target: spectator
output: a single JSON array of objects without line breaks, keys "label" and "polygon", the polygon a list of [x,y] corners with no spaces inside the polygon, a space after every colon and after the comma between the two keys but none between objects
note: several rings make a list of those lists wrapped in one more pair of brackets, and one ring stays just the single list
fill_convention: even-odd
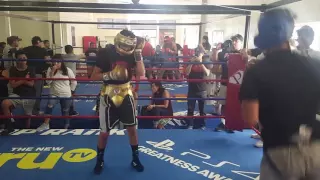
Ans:
[{"label": "spectator", "polygon": [[249,126],[253,126],[259,122],[261,123],[261,135],[264,142],[263,146],[263,156],[260,167],[260,180],[293,179],[320,179],[320,161],[319,152],[320,146],[319,142],[320,138],[320,122],[316,120],[316,115],[320,101],[320,77],[319,70],[320,65],[319,60],[304,56],[292,51],[292,48],[289,42],[295,27],[295,15],[287,9],[280,9],[277,8],[264,12],[259,19],[258,26],[258,34],[254,39],[254,44],[265,52],[265,58],[254,65],[246,71],[241,86],[239,95],[241,102],[241,113],[245,121],[247,121]]},{"label": "spectator", "polygon": [[172,41],[175,45],[177,49],[177,53],[178,51],[177,56],[178,54],[180,53],[178,52],[183,50],[182,46],[178,43],[176,43],[176,40],[173,36],[171,39]]},{"label": "spectator", "polygon": [[173,77],[174,75],[176,79],[180,79],[180,72],[178,68],[179,68],[179,63],[177,63],[177,59],[174,57],[171,56],[176,56],[178,53],[177,47],[176,45],[169,36],[165,36],[164,39],[164,44],[162,50],[163,55],[168,57],[164,57],[164,64],[162,64],[161,68],[177,68],[177,70],[160,70],[158,76],[160,78],[167,79],[165,78],[169,77],[169,79],[173,79]]},{"label": "spectator", "polygon": [[[216,67],[221,67],[219,71],[215,70],[215,72],[221,71],[221,80],[222,80],[228,81],[228,64],[227,66],[228,60],[228,53],[240,53],[242,49],[243,45],[243,37],[239,34],[236,35],[231,37],[231,43],[233,44],[230,44],[230,40],[229,40],[224,43],[222,52],[218,52],[218,61],[226,64],[219,65]],[[222,82],[217,96],[220,98],[228,98],[226,97],[227,87],[227,82]],[[226,129],[225,125],[225,121],[223,118],[222,121],[215,130],[216,131],[220,131],[225,130],[230,133],[234,132],[227,129]],[[223,101],[219,101],[219,107],[218,114],[224,114],[225,104],[225,100]]]},{"label": "spectator", "polygon": [[[199,79],[204,80],[206,76],[210,76],[210,70],[211,68],[206,67],[203,63],[202,65],[204,52],[200,52],[200,53],[198,57],[191,59],[191,62],[194,62],[198,64],[191,64],[187,66],[186,71],[189,80],[195,79]],[[188,82],[188,98],[207,98],[206,86],[206,82]],[[200,116],[205,116],[204,109],[205,100],[203,100],[197,99],[199,100],[190,99],[187,104],[188,106],[188,111],[187,115],[190,116],[194,116],[194,112],[196,101],[198,101],[198,105]],[[199,128],[204,129],[205,127],[205,123],[204,118],[201,118],[196,120],[196,125],[193,121],[193,119],[186,119],[188,127],[188,129]]]},{"label": "spectator", "polygon": [[85,55],[87,59],[87,61],[92,61],[87,63],[87,73],[89,79],[93,71],[93,69],[95,65],[96,58],[98,51],[97,47],[96,49],[96,45],[95,43],[91,43],[90,42],[89,47],[85,53]]},{"label": "spectator", "polygon": [[44,47],[47,51],[47,54],[51,57],[53,57],[54,51],[53,53],[53,49],[51,49],[50,45],[50,41],[49,40],[45,40],[43,41]]},{"label": "spectator", "polygon": [[202,46],[205,50],[207,54],[211,49],[211,46],[208,39],[208,36],[203,36],[202,41]]},{"label": "spectator", "polygon": [[[4,42],[0,42],[0,57],[1,59],[3,55],[3,51],[6,46],[6,43]],[[3,62],[2,60],[1,64]],[[3,65],[4,64],[0,65],[3,66]]]},{"label": "spectator", "polygon": [[[10,80],[9,82],[13,90],[13,94],[10,94],[9,97],[16,98],[22,97],[22,99],[6,99],[2,101],[2,111],[5,116],[11,116],[11,108],[23,107],[25,115],[32,115],[32,110],[35,103],[35,99],[23,99],[25,97],[33,97],[37,94],[34,85],[34,80]],[[35,78],[35,72],[33,68],[27,65],[27,56],[22,50],[18,50],[15,54],[17,59],[16,66],[11,67],[9,71],[9,77],[14,78]],[[13,125],[10,119],[5,119],[6,129],[2,131],[1,135],[7,135],[14,131]],[[26,122],[26,128],[30,128],[30,117]]]},{"label": "spectator", "polygon": [[[28,66],[33,68],[35,69],[36,77],[39,78],[45,77],[45,72],[48,68],[50,66],[50,62],[46,62],[45,58],[46,59],[50,58],[46,49],[41,47],[42,45],[42,41],[40,37],[36,36],[32,38],[31,43],[32,41],[32,46],[31,46],[24,48],[25,53],[28,58]],[[42,80],[37,80],[36,82],[35,80],[36,97],[39,98],[42,96],[43,87],[44,85],[44,81]],[[41,99],[37,99],[33,110],[33,114],[35,115],[39,114],[40,108]]]},{"label": "spectator", "polygon": [[[19,48],[19,43],[22,39],[17,36],[11,36],[7,38],[7,44],[3,50],[3,54],[2,58],[5,59],[14,59],[15,57],[15,53]],[[13,61],[4,61],[3,64],[5,69],[10,69],[10,67],[15,65],[15,62]]]},{"label": "spectator", "polygon": [[[144,58],[145,68],[147,68],[151,69],[153,66],[153,61],[155,52],[152,46],[149,41],[149,38],[147,37],[144,39],[146,40],[145,45],[142,51],[142,55]],[[152,74],[152,70],[146,70],[146,75],[148,79],[150,79]]]},{"label": "spectator", "polygon": [[[3,78],[8,78],[9,76],[8,69],[7,71],[4,67],[0,67],[0,96],[2,97],[0,100],[0,105],[1,103],[3,99],[1,99],[4,97],[8,97],[9,93],[8,95],[8,80],[7,80]],[[5,124],[2,124],[5,122],[1,121],[0,122],[0,131],[5,127],[1,126]],[[0,115],[3,115],[1,108],[0,109]]]},{"label": "spectator", "polygon": [[[153,92],[153,96],[151,97],[156,99],[152,99],[150,105],[146,106],[143,106],[141,110],[141,115],[144,116],[171,116],[173,115],[173,111],[172,107],[171,100],[160,100],[156,98],[170,98],[170,95],[168,91],[164,88],[160,82],[155,82],[151,84],[152,94]],[[172,118],[167,118],[163,119],[160,123],[161,118],[156,118],[148,120],[143,120],[143,123],[140,123],[139,127],[142,128],[152,128],[163,129],[166,122],[167,122]]]},{"label": "spectator", "polygon": [[312,49],[310,47],[314,40],[314,33],[313,29],[309,26],[306,25],[306,26],[301,27],[297,32],[298,36],[298,40],[297,38],[298,44],[297,49],[302,55],[307,56],[313,58],[320,59],[320,52]]},{"label": "spectator", "polygon": [[[71,60],[80,61],[80,56],[74,54],[74,51],[72,46],[70,45],[66,45],[65,48],[65,55],[62,55],[62,59],[65,60]],[[74,75],[76,76],[77,73],[76,72],[77,63],[75,62],[65,62],[66,67],[67,67],[72,70]],[[69,115],[74,116],[76,116],[80,114],[76,111],[75,110],[75,103],[73,99],[69,111]],[[73,92],[74,94],[76,90],[74,90]]]},{"label": "spectator", "polygon": [[[72,103],[72,99],[67,99],[65,98],[70,98],[72,97],[72,93],[75,89],[77,84],[77,81],[73,80],[69,80],[69,78],[75,78],[75,76],[72,70],[66,66],[64,62],[54,62],[51,67],[48,68],[46,76],[48,78],[65,78],[68,80],[47,80],[47,82],[50,86],[50,98],[62,98],[60,99],[49,99],[47,105],[45,112],[46,115],[52,115],[52,113],[54,106],[58,103],[60,103],[62,116],[69,116],[69,109]],[[41,126],[37,128],[37,131],[41,131],[45,130],[50,129],[49,123],[50,119],[51,118],[46,118]],[[70,125],[70,120],[66,118],[64,129],[68,129]],[[62,56],[61,54],[57,54],[52,58],[55,60],[62,60]]]}]

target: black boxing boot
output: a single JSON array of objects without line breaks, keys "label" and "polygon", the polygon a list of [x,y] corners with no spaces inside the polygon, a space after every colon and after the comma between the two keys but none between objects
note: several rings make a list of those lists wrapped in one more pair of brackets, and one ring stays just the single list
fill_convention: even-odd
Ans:
[{"label": "black boxing boot", "polygon": [[12,123],[11,118],[7,118],[6,120],[5,118],[5,128],[0,134],[0,136],[6,136],[10,135],[10,132],[11,134],[14,130],[13,121]]},{"label": "black boxing boot", "polygon": [[104,166],[104,153],[105,149],[103,149],[97,148],[97,160],[96,164],[94,168],[94,173],[98,175],[101,174],[102,171]]},{"label": "black boxing boot", "polygon": [[132,151],[133,155],[132,153],[133,158],[131,164],[132,167],[138,172],[142,172],[144,171],[144,167],[141,163],[139,159],[138,145],[131,145]]}]

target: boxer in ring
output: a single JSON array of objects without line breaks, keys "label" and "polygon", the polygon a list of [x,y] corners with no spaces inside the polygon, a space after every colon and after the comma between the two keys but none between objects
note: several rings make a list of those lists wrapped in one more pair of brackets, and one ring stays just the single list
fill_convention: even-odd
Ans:
[{"label": "boxer in ring", "polygon": [[144,64],[143,64],[141,52],[144,46],[144,39],[136,36],[130,30],[123,30],[117,34],[114,40],[114,45],[104,49],[100,49],[97,55],[97,62],[91,77],[92,80],[103,80],[104,82],[102,89],[101,87],[100,97],[99,118],[101,131],[98,139],[97,156],[97,161],[94,170],[96,174],[101,174],[104,164],[104,153],[110,130],[116,126],[120,121],[126,126],[128,133],[132,150],[132,160],[131,165],[136,171],[141,172],[144,170],[144,166],[140,162],[138,154],[138,141],[136,129],[137,120],[136,119],[136,113],[134,103],[133,93],[131,89],[130,82],[132,78],[132,69],[134,68],[137,76],[143,76],[145,71]]}]

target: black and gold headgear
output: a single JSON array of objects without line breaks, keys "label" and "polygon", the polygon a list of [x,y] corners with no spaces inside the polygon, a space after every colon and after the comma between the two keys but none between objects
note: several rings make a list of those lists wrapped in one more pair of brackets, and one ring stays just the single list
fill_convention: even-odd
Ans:
[{"label": "black and gold headgear", "polygon": [[[137,39],[132,32],[131,32],[127,30],[124,30],[120,32],[115,36],[114,43],[117,52],[122,55],[131,55],[135,49],[137,43]],[[127,31],[130,32],[131,35],[126,36],[126,33],[123,32]]]}]

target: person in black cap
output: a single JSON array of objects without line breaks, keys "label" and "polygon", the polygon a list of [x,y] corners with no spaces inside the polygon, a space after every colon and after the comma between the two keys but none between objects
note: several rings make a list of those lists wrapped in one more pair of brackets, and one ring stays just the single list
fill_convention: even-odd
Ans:
[{"label": "person in black cap", "polygon": [[50,45],[50,41],[48,40],[44,40],[43,43],[44,47],[47,51],[49,56],[52,57],[53,57],[54,54],[53,49],[51,49]]},{"label": "person in black cap", "polygon": [[[41,38],[38,36],[34,36],[31,41],[33,46],[29,46],[23,49],[25,53],[28,58],[28,66],[34,68],[36,74],[36,78],[43,78],[46,71],[49,67],[50,66],[50,62],[48,62],[44,59],[49,59],[50,57],[47,51],[43,46]],[[36,93],[36,97],[41,97],[44,84],[44,80],[36,80],[35,83]],[[34,104],[33,114],[39,114],[40,109],[40,105],[41,99],[37,99],[35,105]]]},{"label": "person in black cap", "polygon": [[[7,38],[7,44],[3,50],[3,59],[14,59],[15,55],[15,53],[19,48],[19,43],[22,39],[17,36],[11,36]],[[14,61],[4,61],[3,64],[5,69],[9,69],[10,67],[15,65]]]},{"label": "person in black cap", "polygon": [[297,31],[298,39],[297,38],[298,43],[297,50],[303,55],[314,58],[320,59],[320,52],[314,50],[310,48],[310,47],[314,40],[314,30],[309,26],[306,25],[302,27]]},{"label": "person in black cap", "polygon": [[272,9],[261,15],[258,25],[259,34],[254,38],[254,42],[257,47],[264,51],[265,58],[261,60],[246,70],[242,83],[239,96],[241,101],[243,119],[251,126],[253,126],[260,122],[262,130],[261,135],[264,142],[263,155],[260,172],[260,180],[278,180],[301,179],[316,180],[320,179],[320,158],[319,154],[320,146],[320,121],[316,121],[316,115],[320,101],[320,61],[301,55],[291,50],[289,42],[294,30],[295,25],[294,21],[295,17],[291,11],[287,9]]}]

